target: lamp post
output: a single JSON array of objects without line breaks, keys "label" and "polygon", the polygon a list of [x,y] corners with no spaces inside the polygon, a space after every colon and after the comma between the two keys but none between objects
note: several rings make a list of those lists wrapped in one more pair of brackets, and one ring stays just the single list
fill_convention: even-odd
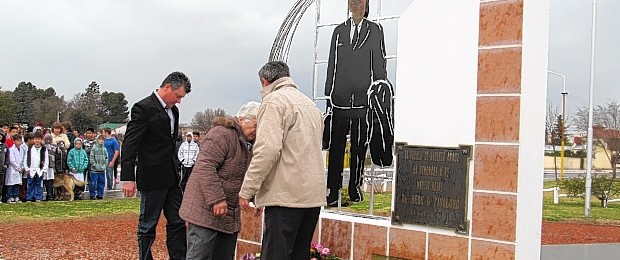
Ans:
[{"label": "lamp post", "polygon": [[596,26],[596,0],[592,0],[592,26],[591,33],[592,31],[591,42],[591,56],[590,79],[589,102],[589,115],[588,126],[587,149],[587,162],[585,190],[585,217],[590,217],[591,199],[592,162],[593,148],[593,103],[594,81],[595,52]]},{"label": "lamp post", "polygon": [[568,93],[566,90],[566,79],[565,75],[562,74],[554,71],[548,70],[548,73],[562,77],[563,83],[563,89],[561,93],[562,97],[562,114],[561,137],[561,160],[560,175],[560,179],[564,179],[564,172],[565,142],[565,133],[566,111],[566,95],[567,97]]}]

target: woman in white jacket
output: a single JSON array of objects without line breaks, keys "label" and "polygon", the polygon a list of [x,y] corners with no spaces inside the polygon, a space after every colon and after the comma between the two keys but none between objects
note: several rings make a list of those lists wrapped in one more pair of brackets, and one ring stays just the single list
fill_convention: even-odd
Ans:
[{"label": "woman in white jacket", "polygon": [[22,135],[17,134],[12,137],[14,141],[14,145],[9,149],[9,159],[8,166],[5,183],[7,187],[7,191],[8,203],[13,203],[20,202],[18,197],[22,182],[22,172],[24,172],[24,167],[27,156],[27,150],[22,145]]},{"label": "woman in white jacket", "polygon": [[193,133],[189,132],[185,134],[186,141],[182,143],[179,149],[178,154],[178,160],[182,163],[181,174],[180,188],[184,191],[185,187],[197,158],[199,150],[198,144],[193,141]]}]

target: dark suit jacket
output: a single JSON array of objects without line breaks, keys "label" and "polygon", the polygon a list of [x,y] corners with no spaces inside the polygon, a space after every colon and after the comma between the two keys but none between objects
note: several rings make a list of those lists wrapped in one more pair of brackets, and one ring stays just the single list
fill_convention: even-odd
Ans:
[{"label": "dark suit jacket", "polygon": [[335,28],[332,36],[325,87],[325,95],[331,97],[331,104],[340,107],[368,107],[367,92],[374,81],[387,79],[385,52],[384,35],[381,25],[377,23],[363,19],[361,28],[359,34],[359,40],[352,43],[350,34],[351,30],[352,19],[350,19]]},{"label": "dark suit jacket", "polygon": [[[154,93],[133,105],[131,112],[131,118],[127,127],[122,149],[123,149],[121,160],[122,162],[121,181],[136,181],[139,190],[153,190],[169,188],[174,185],[178,185],[178,180],[177,170],[178,160],[176,154],[174,153],[176,144],[176,134],[178,131],[178,122],[179,112],[176,106],[172,107],[175,122],[173,132],[175,136],[171,135],[169,117]],[[137,170],[135,168],[137,158]]]}]

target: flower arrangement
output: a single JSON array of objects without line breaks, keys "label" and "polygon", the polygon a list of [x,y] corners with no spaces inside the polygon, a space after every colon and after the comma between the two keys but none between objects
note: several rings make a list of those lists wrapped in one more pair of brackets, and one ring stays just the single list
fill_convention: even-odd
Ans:
[{"label": "flower arrangement", "polygon": [[[312,243],[310,249],[310,260],[339,260],[341,259],[337,257],[332,255],[330,249],[320,244],[318,244]],[[249,253],[244,255],[239,259],[242,260],[260,260],[261,256],[260,252],[258,253]]]},{"label": "flower arrangement", "polygon": [[260,260],[260,252],[258,253],[248,253],[244,255],[239,259],[241,260]]},{"label": "flower arrangement", "polygon": [[341,258],[336,257],[331,254],[331,250],[327,247],[322,246],[324,245],[312,243],[311,245],[310,252],[310,260],[338,260]]}]

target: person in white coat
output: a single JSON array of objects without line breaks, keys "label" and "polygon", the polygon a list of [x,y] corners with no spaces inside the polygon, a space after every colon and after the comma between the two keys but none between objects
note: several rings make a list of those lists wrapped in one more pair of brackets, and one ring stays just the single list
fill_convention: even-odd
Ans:
[{"label": "person in white coat", "polygon": [[198,155],[199,147],[197,143],[193,139],[193,135],[191,131],[185,134],[186,141],[182,143],[180,147],[179,146],[178,157],[179,161],[182,163],[181,174],[180,187],[184,193],[187,182],[192,171]]},{"label": "person in white coat", "polygon": [[46,201],[50,201],[53,200],[53,186],[55,170],[56,165],[55,164],[56,160],[55,156],[57,153],[56,149],[60,149],[55,145],[53,143],[53,136],[50,134],[45,134],[43,141],[48,154],[48,169],[47,173],[43,177],[43,181],[46,193]]},{"label": "person in white coat", "polygon": [[26,201],[38,202],[42,201],[43,195],[43,188],[42,184],[43,178],[46,175],[49,168],[49,161],[47,149],[43,146],[42,141],[43,137],[41,133],[36,132],[33,137],[34,143],[28,147],[27,158],[24,168],[26,169],[27,179],[27,188]]},{"label": "person in white coat", "polygon": [[9,148],[9,159],[5,183],[7,187],[7,191],[8,203],[14,203],[21,202],[18,197],[22,182],[22,174],[27,155],[26,150],[22,146],[22,136],[18,134],[12,135],[12,140],[14,140],[14,145]]}]

